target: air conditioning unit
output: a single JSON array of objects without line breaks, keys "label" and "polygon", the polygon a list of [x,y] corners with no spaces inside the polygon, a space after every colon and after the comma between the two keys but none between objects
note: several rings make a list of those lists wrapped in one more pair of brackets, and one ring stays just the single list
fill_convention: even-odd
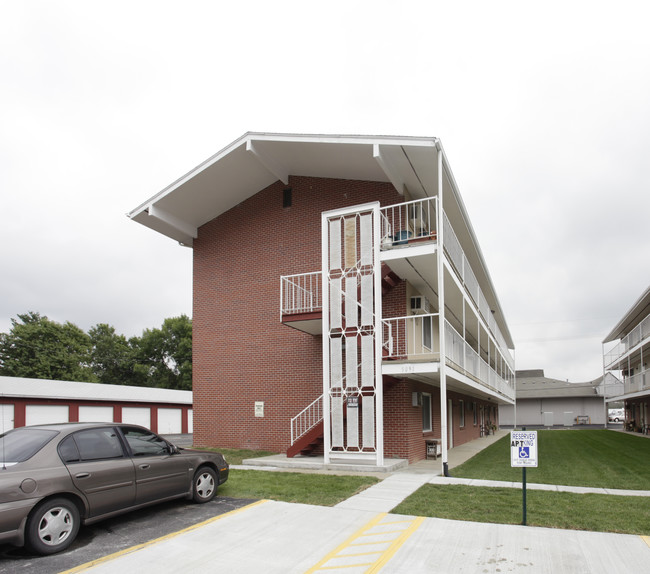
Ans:
[{"label": "air conditioning unit", "polygon": [[430,305],[428,301],[425,297],[419,296],[411,297],[411,313],[417,313],[426,314],[430,313]]},{"label": "air conditioning unit", "polygon": [[422,393],[420,392],[412,392],[412,405],[413,407],[417,407],[422,406]]}]

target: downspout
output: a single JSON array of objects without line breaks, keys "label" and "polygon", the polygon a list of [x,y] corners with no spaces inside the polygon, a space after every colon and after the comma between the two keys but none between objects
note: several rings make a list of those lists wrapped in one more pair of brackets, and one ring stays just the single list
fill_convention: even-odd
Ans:
[{"label": "downspout", "polygon": [[442,169],[443,171],[442,150],[439,140],[436,141],[438,171],[437,237],[438,244],[437,255],[438,297],[440,359],[439,357],[441,426],[442,470],[444,476],[449,477],[448,462],[447,392],[446,385],[446,355],[445,332],[445,306],[444,283],[444,265],[443,261],[444,253],[443,184]]}]

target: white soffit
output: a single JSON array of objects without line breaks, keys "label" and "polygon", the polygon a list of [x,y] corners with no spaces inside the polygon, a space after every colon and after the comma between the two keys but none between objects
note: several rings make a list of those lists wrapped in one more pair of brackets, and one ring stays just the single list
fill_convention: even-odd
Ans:
[{"label": "white soffit", "polygon": [[289,175],[342,179],[391,182],[402,195],[407,187],[412,199],[435,195],[437,177],[436,138],[289,135],[248,133],[206,161],[128,214],[134,220],[190,247],[201,226],[279,180],[287,185]]}]

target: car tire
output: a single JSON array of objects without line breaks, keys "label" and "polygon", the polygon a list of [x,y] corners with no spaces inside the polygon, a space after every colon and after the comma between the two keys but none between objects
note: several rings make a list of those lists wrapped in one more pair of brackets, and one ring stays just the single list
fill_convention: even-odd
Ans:
[{"label": "car tire", "polygon": [[66,498],[54,498],[46,501],[37,506],[32,512],[27,522],[25,534],[25,546],[30,552],[42,555],[50,555],[61,551],[70,546],[77,536],[80,524],[80,517],[78,508],[72,501]]},{"label": "car tire", "polygon": [[195,473],[193,480],[193,500],[198,503],[205,503],[210,501],[216,496],[218,485],[217,473],[212,468],[206,467],[202,467]]}]

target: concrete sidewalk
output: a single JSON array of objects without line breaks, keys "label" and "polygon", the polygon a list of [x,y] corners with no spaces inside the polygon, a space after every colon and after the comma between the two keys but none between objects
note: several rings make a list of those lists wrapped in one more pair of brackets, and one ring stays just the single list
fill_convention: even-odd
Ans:
[{"label": "concrete sidewalk", "polygon": [[70,571],[109,574],[117,572],[155,572],[159,574],[216,571],[257,574],[315,573],[335,570],[343,574],[358,574],[365,572],[412,574],[426,573],[477,574],[510,572],[580,574],[610,574],[614,572],[633,572],[640,574],[650,572],[650,541],[639,536],[482,523],[398,515],[342,507],[325,507],[269,501],[261,501],[156,541],[99,560]]},{"label": "concrete sidewalk", "polygon": [[[650,537],[617,534],[471,522],[390,514],[391,510],[424,484],[460,484],[521,488],[521,484],[443,477],[441,461],[424,461],[408,466],[391,462],[382,471],[368,472],[368,468],[339,470],[324,467],[322,461],[308,460],[299,468],[285,463],[282,457],[267,457],[266,466],[234,466],[230,468],[253,468],[257,470],[365,474],[384,478],[380,482],[333,507],[325,507],[269,501],[262,501],[214,518],[185,530],[76,568],[69,573],[90,571],[94,574],[140,571],[159,574],[213,571],[274,574],[326,572],[334,569],[345,574],[380,571],[384,574],[459,573],[483,574],[510,572],[580,574],[610,574],[614,572],[650,573]],[[502,431],[449,451],[449,469],[455,467],[507,433]],[[598,491],[607,494],[650,496],[647,491],[617,491],[548,485],[536,485],[545,489],[580,492]]]}]

